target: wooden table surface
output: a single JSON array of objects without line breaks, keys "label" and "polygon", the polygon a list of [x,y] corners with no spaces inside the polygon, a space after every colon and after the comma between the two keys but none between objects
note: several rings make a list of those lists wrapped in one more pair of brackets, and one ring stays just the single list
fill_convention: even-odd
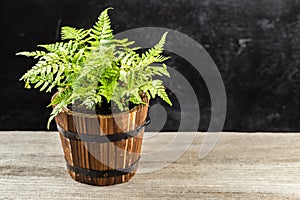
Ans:
[{"label": "wooden table surface", "polygon": [[[0,199],[73,199],[194,199],[300,199],[300,134],[294,133],[221,133],[214,149],[203,159],[199,159],[199,150],[206,133],[197,133],[190,148],[178,159],[164,168],[152,172],[136,174],[128,183],[105,187],[97,187],[78,183],[72,180],[67,173],[58,134],[54,132],[16,132],[0,132]],[[144,139],[143,148],[144,154],[160,149],[169,143],[178,133],[161,133],[157,134],[147,133],[148,137]],[[140,163],[140,172],[151,171],[151,166],[158,166],[164,162],[168,165],[168,160],[156,161],[142,159]],[[181,149],[179,144],[174,151]],[[194,133],[179,133],[189,135]],[[185,141],[181,141],[183,146]]]}]

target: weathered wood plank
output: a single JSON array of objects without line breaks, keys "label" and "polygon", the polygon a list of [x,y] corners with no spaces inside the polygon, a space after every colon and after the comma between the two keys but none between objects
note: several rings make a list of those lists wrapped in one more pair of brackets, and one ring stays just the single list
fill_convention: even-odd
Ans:
[{"label": "weathered wood plank", "polygon": [[[273,133],[222,133],[217,145],[211,153],[203,159],[198,159],[198,153],[205,134],[199,132],[191,147],[175,162],[160,170],[150,173],[137,173],[128,183],[106,187],[98,187],[81,184],[72,180],[66,172],[65,163],[58,133],[48,132],[0,132],[0,199],[128,199],[129,195],[133,199],[257,199],[300,199],[300,134],[294,133]],[[150,152],[163,147],[175,137],[177,133],[160,133],[154,137],[148,137],[151,133],[146,133],[143,146],[143,153]],[[141,159],[140,169],[150,168],[156,164],[150,160]],[[180,144],[175,150],[180,149]],[[167,163],[168,159],[162,161]]]}]

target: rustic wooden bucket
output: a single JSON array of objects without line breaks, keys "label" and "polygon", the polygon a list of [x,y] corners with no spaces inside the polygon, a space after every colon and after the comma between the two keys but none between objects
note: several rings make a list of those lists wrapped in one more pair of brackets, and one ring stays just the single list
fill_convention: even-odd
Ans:
[{"label": "rustic wooden bucket", "polygon": [[127,112],[111,115],[98,115],[84,114],[65,109],[60,113],[55,118],[59,132],[67,166],[68,172],[73,179],[79,182],[93,185],[102,186],[112,185],[127,182],[136,173],[142,144],[142,139],[144,131],[144,126],[147,125],[147,119],[148,105],[139,105]]}]

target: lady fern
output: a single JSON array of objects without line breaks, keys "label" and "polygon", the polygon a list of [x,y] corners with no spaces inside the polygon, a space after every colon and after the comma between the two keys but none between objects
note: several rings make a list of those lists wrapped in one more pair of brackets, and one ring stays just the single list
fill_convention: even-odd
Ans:
[{"label": "lady fern", "polygon": [[49,106],[55,105],[48,122],[48,127],[52,119],[64,108],[71,104],[77,102],[77,106],[88,109],[94,109],[97,107],[101,107],[104,103],[111,102],[118,106],[120,111],[128,110],[128,103],[140,104],[144,103],[141,97],[141,93],[145,95],[150,99],[158,96],[171,105],[172,104],[166,92],[162,81],[153,78],[157,76],[169,76],[166,65],[159,66],[154,64],[163,62],[170,58],[162,55],[163,51],[163,47],[166,41],[167,33],[164,34],[159,42],[152,48],[142,54],[137,53],[138,47],[129,48],[134,42],[127,39],[118,40],[114,38],[113,32],[108,14],[109,7],[101,13],[98,20],[92,28],[85,30],[66,26],[62,27],[61,34],[62,42],[57,42],[53,44],[48,44],[38,45],[41,50],[30,52],[21,52],[17,54],[38,59],[38,62],[19,79],[25,81],[25,87],[29,88],[33,86],[41,91],[51,92],[55,87],[57,90],[57,94],[52,100]]}]

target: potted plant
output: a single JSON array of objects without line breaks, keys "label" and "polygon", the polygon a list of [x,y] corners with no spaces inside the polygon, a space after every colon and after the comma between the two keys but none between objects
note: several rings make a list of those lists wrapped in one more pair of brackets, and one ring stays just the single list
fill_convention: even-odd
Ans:
[{"label": "potted plant", "polygon": [[38,88],[42,91],[52,92],[55,88],[56,92],[48,105],[53,107],[48,123],[48,128],[51,121],[55,118],[63,148],[68,171],[72,178],[83,183],[102,186],[126,182],[135,174],[140,154],[142,139],[148,111],[149,100],[158,96],[171,105],[170,101],[161,80],[154,78],[158,76],[170,76],[165,65],[154,66],[155,63],[162,63],[170,58],[162,55],[167,33],[163,35],[160,41],[152,48],[143,53],[137,53],[138,47],[130,47],[134,42],[125,39],[119,40],[114,37],[108,12],[109,8],[102,12],[94,26],[87,30],[70,27],[62,27],[61,36],[62,41],[51,44],[37,45],[44,50],[29,52],[21,52],[17,54],[35,58],[39,61],[22,76],[21,80],[25,81],[25,88]]}]

